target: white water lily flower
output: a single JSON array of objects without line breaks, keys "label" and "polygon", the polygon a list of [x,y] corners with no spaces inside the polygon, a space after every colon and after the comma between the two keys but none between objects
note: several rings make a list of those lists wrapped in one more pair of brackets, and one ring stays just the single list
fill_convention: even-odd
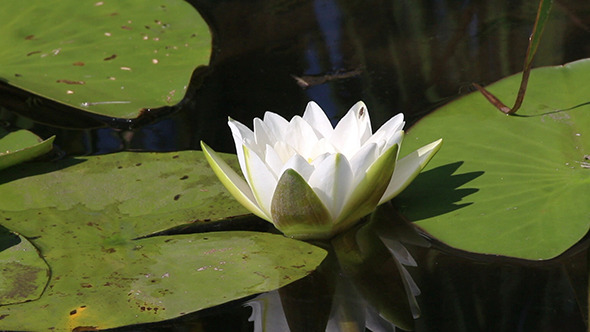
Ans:
[{"label": "white water lily flower", "polygon": [[391,199],[407,187],[438,150],[442,142],[440,139],[417,150],[397,162],[399,149],[404,133],[402,129],[405,124],[401,113],[392,118],[373,134],[367,109],[363,102],[356,103],[334,128],[321,108],[315,102],[309,102],[303,116],[295,116],[290,122],[273,112],[266,112],[263,119],[255,118],[253,131],[237,121],[228,119],[236,146],[238,159],[245,181],[210,148],[201,141],[201,146],[210,165],[223,184],[238,201],[254,214],[272,223],[287,236],[302,239],[320,239],[329,238],[356,223],[359,219],[373,211],[378,205]]}]

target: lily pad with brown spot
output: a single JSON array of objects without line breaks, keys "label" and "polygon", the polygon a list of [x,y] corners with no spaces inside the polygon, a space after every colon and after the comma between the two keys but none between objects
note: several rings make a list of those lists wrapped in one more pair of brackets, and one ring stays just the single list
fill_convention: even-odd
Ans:
[{"label": "lily pad with brown spot", "polygon": [[192,72],[198,66],[208,64],[211,51],[211,37],[207,24],[195,9],[186,2],[178,0],[135,0],[115,1],[75,0],[53,1],[31,0],[25,6],[21,1],[11,0],[3,2],[0,18],[0,81],[72,107],[105,116],[128,119],[138,117],[142,109],[173,105],[182,100]]},{"label": "lily pad with brown spot", "polygon": [[[222,220],[248,213],[245,209],[229,195],[210,169],[201,151],[184,151],[171,153],[121,153],[68,159],[56,162],[37,162],[20,165],[9,172],[0,173],[0,212],[2,224],[30,238],[51,269],[51,277],[44,293],[38,300],[20,304],[0,306],[0,330],[41,330],[68,331],[87,326],[101,329],[166,320],[243,297],[275,289],[306,276],[324,259],[326,252],[315,246],[278,235],[259,232],[229,231],[194,234],[141,237],[187,223],[208,223],[203,220]],[[235,163],[235,156],[223,155],[231,163]]]}]

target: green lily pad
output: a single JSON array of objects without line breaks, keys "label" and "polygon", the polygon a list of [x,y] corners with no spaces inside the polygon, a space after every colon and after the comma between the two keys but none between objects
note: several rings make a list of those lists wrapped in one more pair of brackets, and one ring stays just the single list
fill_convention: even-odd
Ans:
[{"label": "green lily pad", "polygon": [[[35,162],[13,168],[11,172],[0,174],[0,212],[19,211],[31,213],[32,209],[46,209],[68,218],[77,216],[81,218],[99,213],[117,219],[121,216],[126,216],[125,229],[129,229],[134,237],[141,236],[191,221],[200,220],[217,220],[250,213],[233,199],[213,174],[200,151],[184,151],[169,153],[140,153],[124,152],[112,154],[67,159],[56,162]],[[17,228],[10,228],[26,235],[39,230],[39,224],[16,223]],[[223,155],[231,164],[235,164],[235,156]],[[118,225],[114,225],[113,234],[120,230]]]},{"label": "green lily pad", "polygon": [[223,232],[159,237],[155,237],[134,241],[125,241],[101,247],[90,232],[73,231],[68,237],[77,237],[76,245],[48,248],[43,253],[52,269],[52,277],[47,289],[39,300],[20,304],[0,307],[0,328],[4,330],[42,330],[69,331],[86,327],[101,329],[133,324],[159,321],[175,317],[242,297],[275,289],[310,273],[325,256],[323,250],[303,242],[289,239],[279,235],[251,232]]},{"label": "green lily pad", "polygon": [[[533,260],[550,259],[562,253],[582,238],[588,231],[590,224],[590,135],[590,87],[586,83],[590,77],[590,60],[582,60],[562,66],[535,69],[532,73],[526,98],[517,116],[507,116],[498,111],[478,93],[473,93],[447,105],[427,116],[411,128],[405,140],[402,155],[439,137],[445,140],[441,150],[415,182],[394,201],[405,216],[432,236],[455,248],[485,254],[503,255]],[[520,82],[520,75],[514,75],[488,87],[489,91],[508,104],[514,99]]]},{"label": "green lily pad", "polygon": [[4,129],[0,129],[0,170],[4,169],[22,162],[30,160],[49,152],[52,148],[52,144],[55,137],[51,137],[47,140],[43,140],[34,134],[26,130],[20,130],[13,132],[8,132]]},{"label": "green lily pad", "polygon": [[[0,330],[68,330],[87,327],[103,329],[132,324],[161,321],[246,296],[275,289],[308,275],[327,255],[323,249],[278,235],[254,232],[222,232],[137,238],[191,221],[202,222],[245,214],[245,209],[232,199],[213,174],[200,150],[170,153],[125,153],[75,158],[52,163],[38,162],[20,165],[0,175],[0,211],[3,218],[2,224],[28,237],[38,249],[51,269],[51,278],[43,295],[36,301],[0,307]],[[236,159],[223,155],[229,162]]]},{"label": "green lily pad", "polygon": [[3,9],[0,15],[0,27],[3,32],[0,37],[0,79],[12,85],[62,103],[94,113],[120,118],[136,118],[142,109],[176,104],[182,99],[192,71],[198,66],[208,64],[211,50],[211,36],[207,25],[197,11],[186,2],[177,0],[77,1],[29,1],[26,5],[16,0],[3,2]]},{"label": "green lily pad", "polygon": [[39,298],[48,282],[50,273],[49,268],[36,249],[27,239],[20,235],[12,232],[0,225],[0,306],[31,301]]}]

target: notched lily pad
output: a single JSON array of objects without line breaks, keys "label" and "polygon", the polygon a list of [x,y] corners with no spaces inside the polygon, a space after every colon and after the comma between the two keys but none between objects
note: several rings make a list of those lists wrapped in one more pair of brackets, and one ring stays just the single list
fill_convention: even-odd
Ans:
[{"label": "notched lily pad", "polygon": [[[447,105],[427,116],[411,128],[404,142],[404,149],[410,151],[438,137],[444,137],[445,145],[415,182],[395,200],[402,213],[425,231],[452,247],[479,253],[509,256],[534,260],[549,259],[561,254],[582,238],[588,232],[590,225],[590,171],[586,157],[590,152],[590,87],[586,83],[590,77],[590,60],[582,60],[562,66],[541,68],[532,71],[526,98],[517,116],[506,116],[499,112],[478,93],[473,93]],[[488,86],[489,91],[503,100],[514,100],[520,81],[520,75],[515,75]],[[457,168],[449,177],[448,169]]]},{"label": "notched lily pad", "polygon": [[55,137],[51,137],[47,140],[43,140],[34,134],[26,130],[20,130],[13,132],[8,132],[4,129],[0,129],[0,170],[4,169],[17,164],[30,160],[47,153],[52,150],[52,144]]},{"label": "notched lily pad", "polygon": [[[52,268],[53,275],[45,294],[37,301],[15,305],[0,307],[0,329],[11,330],[40,330],[69,331],[83,327],[102,329],[140,323],[154,322],[172,318],[246,296],[276,289],[307,275],[322,261],[326,254],[323,250],[303,242],[289,239],[280,235],[246,232],[218,232],[214,233],[155,237],[134,241],[129,241],[102,247],[92,241],[75,249],[56,246],[45,250],[44,254]],[[74,232],[84,238],[84,232]]]},{"label": "notched lily pad", "polygon": [[177,0],[77,1],[29,1],[25,7],[20,1],[11,0],[3,3],[3,9],[0,15],[0,27],[3,32],[0,37],[0,79],[9,84],[59,102],[97,114],[119,118],[136,118],[142,109],[173,105],[182,99],[191,74],[197,66],[208,64],[211,50],[211,36],[207,25],[196,10],[186,2]]},{"label": "notched lily pad", "polygon": [[[15,167],[13,171],[0,173],[0,211],[5,225],[30,238],[51,268],[52,274],[46,290],[38,300],[20,304],[0,306],[0,330],[43,330],[68,331],[84,327],[103,329],[134,324],[161,321],[250,295],[272,290],[306,276],[324,259],[326,253],[323,249],[279,235],[254,232],[220,232],[140,238],[190,221],[203,222],[207,219],[222,219],[247,213],[243,207],[229,196],[210,169],[201,151],[184,151],[171,153],[124,153],[68,159],[56,162],[35,162]],[[221,155],[231,163],[235,156]]]}]

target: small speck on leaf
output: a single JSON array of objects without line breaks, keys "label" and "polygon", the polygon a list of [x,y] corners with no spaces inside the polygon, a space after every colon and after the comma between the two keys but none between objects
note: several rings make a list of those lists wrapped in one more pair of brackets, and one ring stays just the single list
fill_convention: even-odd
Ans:
[{"label": "small speck on leaf", "polygon": [[60,79],[55,82],[59,83],[63,83],[73,85],[82,85],[86,83],[83,81],[76,81],[65,79]]},{"label": "small speck on leaf", "polygon": [[112,55],[103,59],[104,61],[108,61],[116,58],[118,56],[115,54]]}]

